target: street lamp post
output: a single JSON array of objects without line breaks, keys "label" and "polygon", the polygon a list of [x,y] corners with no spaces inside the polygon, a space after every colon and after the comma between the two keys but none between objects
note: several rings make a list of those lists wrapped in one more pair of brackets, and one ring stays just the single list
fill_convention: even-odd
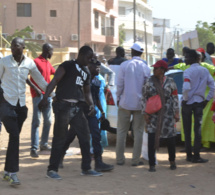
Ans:
[{"label": "street lamp post", "polygon": [[144,35],[145,39],[145,47],[146,59],[147,64],[148,62],[148,57],[147,44],[147,36],[146,27],[146,23],[144,19],[144,29],[145,37]]},{"label": "street lamp post", "polygon": [[134,0],[133,3],[133,11],[134,17],[133,26],[134,30],[133,28],[133,34],[134,44],[136,41],[136,0]]}]

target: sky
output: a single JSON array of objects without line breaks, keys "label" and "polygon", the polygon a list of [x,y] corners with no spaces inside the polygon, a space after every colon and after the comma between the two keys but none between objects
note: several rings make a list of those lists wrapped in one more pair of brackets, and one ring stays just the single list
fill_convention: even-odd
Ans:
[{"label": "sky", "polygon": [[210,23],[215,22],[215,0],[148,0],[148,4],[152,6],[153,10],[153,17],[160,18],[170,19],[170,25],[172,29],[176,28],[183,33],[195,29],[195,24],[196,26],[197,21],[201,20],[201,21]]}]

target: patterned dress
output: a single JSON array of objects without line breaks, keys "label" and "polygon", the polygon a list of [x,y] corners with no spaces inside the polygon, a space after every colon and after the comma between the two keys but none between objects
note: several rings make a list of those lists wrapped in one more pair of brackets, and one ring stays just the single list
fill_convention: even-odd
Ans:
[{"label": "patterned dress", "polygon": [[[169,77],[166,77],[163,85],[165,100],[165,111],[161,132],[161,137],[163,138],[167,138],[171,137],[176,136],[177,132],[175,126],[175,121],[174,117],[175,113],[179,108],[178,104],[177,87],[173,79]],[[157,93],[154,83],[153,83],[151,78],[149,78],[146,83],[143,87],[142,96],[142,109],[143,113],[144,113],[146,105],[147,99],[158,94]],[[156,129],[157,119],[157,113],[153,113],[155,114],[151,114],[150,124],[146,124],[146,128],[149,134],[150,133],[155,133]]]}]

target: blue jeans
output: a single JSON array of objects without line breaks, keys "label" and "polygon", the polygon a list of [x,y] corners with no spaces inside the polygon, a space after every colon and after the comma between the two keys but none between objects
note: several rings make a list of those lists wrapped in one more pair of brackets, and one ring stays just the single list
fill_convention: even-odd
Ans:
[{"label": "blue jeans", "polygon": [[96,160],[99,156],[101,159],[102,151],[101,140],[101,136],[99,126],[99,122],[97,118],[95,117],[97,116],[87,116],[87,114],[85,115],[88,121],[89,129],[90,129],[90,133],[92,138],[92,142],[94,157]]},{"label": "blue jeans", "polygon": [[39,110],[38,105],[41,100],[42,100],[43,96],[42,94],[40,97],[36,97],[32,98],[33,104],[33,115],[32,119],[31,136],[31,149],[35,149],[37,150],[39,146],[39,128],[41,120],[41,113],[43,116],[43,126],[41,140],[40,145],[42,146],[47,144],[48,142],[49,133],[51,125],[51,113],[52,109],[51,105],[52,103],[52,99],[50,96],[48,99],[48,106],[42,110],[42,112]]},{"label": "blue jeans", "polygon": [[58,166],[63,153],[63,150],[68,134],[69,125],[73,127],[73,131],[76,133],[79,140],[80,148],[81,148],[82,160],[81,168],[85,171],[91,169],[90,142],[90,133],[89,131],[87,119],[85,117],[81,107],[77,104],[75,104],[60,100],[58,100],[53,102],[53,110],[55,117],[54,130],[52,144],[51,154],[48,169],[49,172],[51,170],[58,171]]}]

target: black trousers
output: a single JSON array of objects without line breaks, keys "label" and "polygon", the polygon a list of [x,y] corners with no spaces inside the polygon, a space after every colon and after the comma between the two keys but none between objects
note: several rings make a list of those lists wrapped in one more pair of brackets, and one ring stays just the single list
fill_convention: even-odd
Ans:
[{"label": "black trousers", "polygon": [[82,158],[81,168],[86,171],[87,170],[91,169],[90,142],[90,134],[87,119],[86,119],[82,110],[78,105],[72,105],[71,103],[64,101],[60,101],[56,100],[58,101],[53,102],[53,110],[55,115],[54,132],[54,136],[52,142],[52,146],[50,160],[48,168],[48,171],[52,170],[57,171],[58,171],[58,167],[61,159],[68,134],[69,125],[73,127],[73,129],[78,137],[81,150]]},{"label": "black trousers", "polygon": [[5,166],[4,170],[8,172],[18,172],[19,170],[19,135],[21,131],[23,124],[27,117],[27,114],[28,110],[26,106],[21,107],[19,103],[15,106],[13,106],[6,101],[5,100],[1,102],[0,107],[0,117],[6,129],[6,130],[9,134],[9,139],[7,151],[6,156]]},{"label": "black trousers", "polygon": [[191,104],[182,103],[182,111],[183,125],[185,137],[185,146],[187,157],[192,157],[191,135],[192,125],[192,114],[194,114],[194,131],[195,135],[194,144],[194,158],[198,158],[197,159],[200,157],[201,139],[201,126],[203,113],[204,105],[203,107],[203,102],[199,103],[195,103]]},{"label": "black trousers", "polygon": [[[155,133],[148,133],[148,150],[149,164],[150,166],[154,166],[155,164],[156,159],[155,156]],[[165,139],[167,143],[168,152],[169,156],[169,161],[175,161],[175,135],[174,137],[166,138]]]},{"label": "black trousers", "polygon": [[[92,139],[92,143],[94,155],[95,161],[97,158],[101,159],[102,154],[101,137],[99,126],[99,123],[97,118],[95,117],[97,116],[88,116],[86,112],[85,115],[85,116],[87,119],[90,131],[90,132]],[[76,132],[73,128],[73,126],[71,126],[68,132],[67,138],[63,148],[63,156],[65,155],[66,151],[75,138],[76,134]]]}]

